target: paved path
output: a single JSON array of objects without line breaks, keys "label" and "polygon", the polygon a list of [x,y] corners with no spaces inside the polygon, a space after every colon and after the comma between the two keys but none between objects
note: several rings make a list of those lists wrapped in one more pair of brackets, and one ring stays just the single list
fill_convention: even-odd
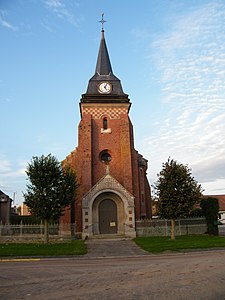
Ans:
[{"label": "paved path", "polygon": [[149,255],[149,253],[143,250],[136,245],[134,241],[127,239],[89,239],[86,241],[88,253],[85,257],[91,258],[110,257],[123,257],[138,256]]}]

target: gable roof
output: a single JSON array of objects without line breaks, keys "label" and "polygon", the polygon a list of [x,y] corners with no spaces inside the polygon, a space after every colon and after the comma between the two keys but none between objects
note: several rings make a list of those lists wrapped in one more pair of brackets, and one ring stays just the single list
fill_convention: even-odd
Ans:
[{"label": "gable roof", "polygon": [[83,207],[87,207],[92,199],[93,199],[100,193],[107,192],[105,191],[110,191],[116,193],[118,193],[126,198],[129,204],[129,205],[133,205],[134,197],[130,192],[126,190],[124,186],[120,184],[117,180],[108,173],[106,173],[89,191],[85,194],[82,201],[83,205]]}]

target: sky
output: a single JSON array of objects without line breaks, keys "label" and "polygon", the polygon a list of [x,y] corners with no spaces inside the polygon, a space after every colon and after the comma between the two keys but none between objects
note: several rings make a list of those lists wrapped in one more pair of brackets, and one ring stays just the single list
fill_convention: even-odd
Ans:
[{"label": "sky", "polygon": [[156,182],[158,174],[169,157],[189,167],[195,179],[201,184],[205,194],[216,195],[225,193],[225,4],[224,0],[122,0],[0,0],[0,171],[0,189],[11,197],[16,205],[22,204],[27,182],[26,168],[33,156],[52,154],[61,162],[77,145],[77,130],[80,119],[79,102],[82,94],[86,92],[88,81],[94,74],[101,35],[101,12],[107,22],[104,24],[106,41],[114,74],[121,80],[124,92],[128,94],[132,104],[130,115],[134,128],[135,147],[149,162],[148,176],[151,186]]}]

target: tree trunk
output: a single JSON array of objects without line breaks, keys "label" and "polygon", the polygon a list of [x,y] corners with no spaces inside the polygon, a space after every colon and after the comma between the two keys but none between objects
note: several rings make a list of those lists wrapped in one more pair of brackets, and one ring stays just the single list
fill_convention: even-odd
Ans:
[{"label": "tree trunk", "polygon": [[175,220],[173,219],[171,219],[171,240],[175,240]]},{"label": "tree trunk", "polygon": [[49,228],[48,220],[45,219],[44,222],[44,243],[48,243],[49,241],[49,230],[48,226]]}]

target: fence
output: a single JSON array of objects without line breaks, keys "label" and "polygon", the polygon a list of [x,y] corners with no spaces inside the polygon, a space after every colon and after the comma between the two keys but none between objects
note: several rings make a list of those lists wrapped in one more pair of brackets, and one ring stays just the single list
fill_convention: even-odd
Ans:
[{"label": "fence", "polygon": [[[0,223],[0,241],[16,241],[20,240],[24,241],[25,240],[34,241],[43,240],[44,238],[44,226],[43,224],[39,224],[25,225],[21,223],[20,225],[1,225]],[[70,238],[76,234],[76,228],[75,224],[49,224],[48,233],[49,231],[49,238],[54,240],[58,239],[62,239],[62,240]]]},{"label": "fence", "polygon": [[[149,220],[140,220],[136,221],[136,232],[137,236],[141,237],[154,236],[170,236],[171,230],[171,221],[169,220],[157,219],[153,219]],[[176,220],[175,223],[175,234],[178,235],[199,234],[204,234],[207,230],[206,222],[205,218],[194,218],[192,219],[186,219]]]},{"label": "fence", "polygon": [[[44,224],[30,225],[25,225],[21,223],[20,225],[0,225],[0,242],[11,241],[44,241]],[[144,236],[142,237],[151,236],[169,236],[171,232],[171,224],[170,220],[154,219],[149,220],[136,220],[136,232],[137,236]],[[207,230],[206,222],[204,218],[194,218],[192,219],[187,219],[177,220],[175,223],[175,235],[200,234],[204,234]],[[79,237],[82,235],[76,232],[76,224],[49,224],[49,236],[50,240],[60,240],[71,239],[71,237]]]}]

